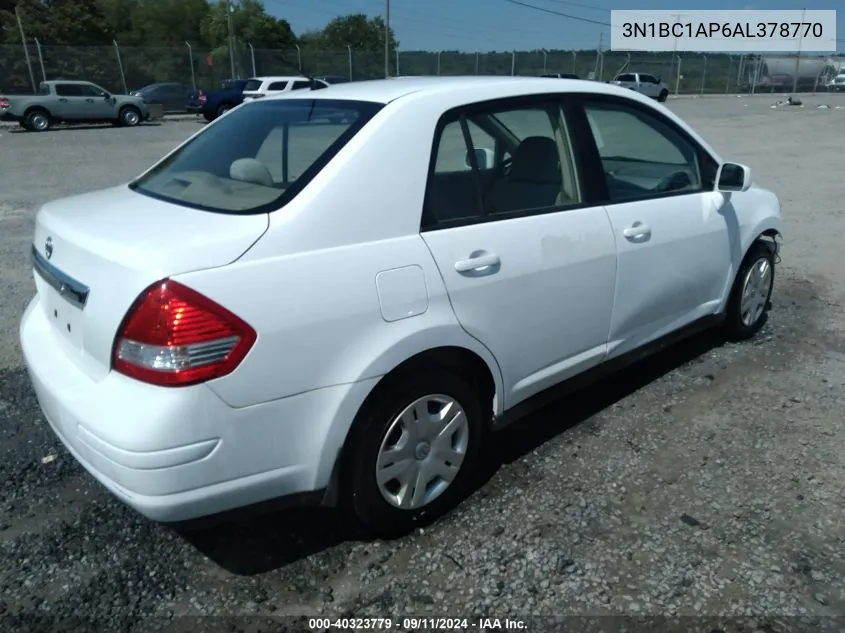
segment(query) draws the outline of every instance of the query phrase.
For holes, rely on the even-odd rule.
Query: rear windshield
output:
[[[244,86],[243,91],[255,91],[259,90],[262,84],[262,80],[248,80]]]
[[[172,203],[208,211],[232,214],[262,213],[278,209],[292,199],[384,105],[378,103],[344,100],[316,99],[274,99],[246,103],[230,111],[148,172],[130,184],[132,190]]]
[[[38,94],[41,95],[50,95],[51,93],[50,89],[50,85],[45,82],[42,82],[41,84],[40,82]]]

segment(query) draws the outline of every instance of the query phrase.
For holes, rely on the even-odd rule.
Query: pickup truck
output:
[[[54,123],[95,123],[108,122],[132,128],[150,117],[149,110],[142,98],[128,95],[114,95],[91,82],[63,80],[41,82],[37,95],[11,96],[0,97],[0,121],[16,121],[27,130],[39,132],[48,130]]]
[[[668,86],[658,77],[650,74],[640,73],[623,73],[618,75],[609,83],[634,90],[646,96],[657,99],[660,102],[665,102],[669,94]]]
[[[243,102],[244,97],[243,92],[249,80],[243,79],[221,81],[221,89],[216,91],[208,91],[200,90],[189,97],[187,109],[191,112],[203,115],[208,122],[212,121]]]

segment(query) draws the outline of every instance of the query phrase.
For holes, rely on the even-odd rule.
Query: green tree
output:
[[[351,49],[355,78],[379,77],[384,75],[384,60],[385,26],[384,20],[379,16],[370,18],[362,13],[335,17],[327,24],[318,37],[313,38],[308,44],[307,58],[309,67],[314,66],[313,72],[345,75],[348,71],[348,57]],[[392,66],[399,43],[392,29],[388,29],[389,57]]]

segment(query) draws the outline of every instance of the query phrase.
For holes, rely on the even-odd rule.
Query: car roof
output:
[[[384,104],[414,93],[418,96],[440,94],[447,92],[455,96],[455,107],[465,104],[469,95],[471,102],[482,101],[488,98],[497,98],[546,93],[551,90],[547,78],[511,76],[457,76],[453,77],[435,76],[416,76],[370,80],[333,84],[329,87],[314,91],[298,91],[267,97],[271,99],[286,99],[294,98],[343,99],[374,102]],[[554,84],[554,92],[585,92],[628,96],[631,91],[600,82],[594,82],[581,79],[562,79]]]
[[[249,78],[248,81],[252,81],[255,80],[259,81],[263,81],[302,80],[308,80],[308,77],[300,76],[287,75],[283,76],[258,76]]]

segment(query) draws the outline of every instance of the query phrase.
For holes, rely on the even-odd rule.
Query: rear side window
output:
[[[311,84],[310,81],[295,81],[292,86],[292,90],[297,90],[309,88]]]
[[[39,86],[39,90],[38,94],[41,95],[50,95],[51,93],[49,84],[42,82]]]
[[[81,87],[77,84],[56,84],[55,88],[57,96],[69,97],[82,96],[82,92]]]
[[[263,81],[257,80],[248,80],[244,86],[243,91],[256,91],[260,89]]]
[[[267,90],[278,91],[284,91],[288,83],[287,81],[281,81],[279,82],[275,82],[270,84]]]
[[[278,209],[292,199],[384,105],[372,102],[322,99],[285,99],[252,102],[234,109],[129,185],[133,190],[167,202],[214,212],[233,214],[263,213]]]
[[[622,74],[617,77],[617,81],[629,82],[633,82],[637,80],[636,79],[635,75],[631,74]]]

